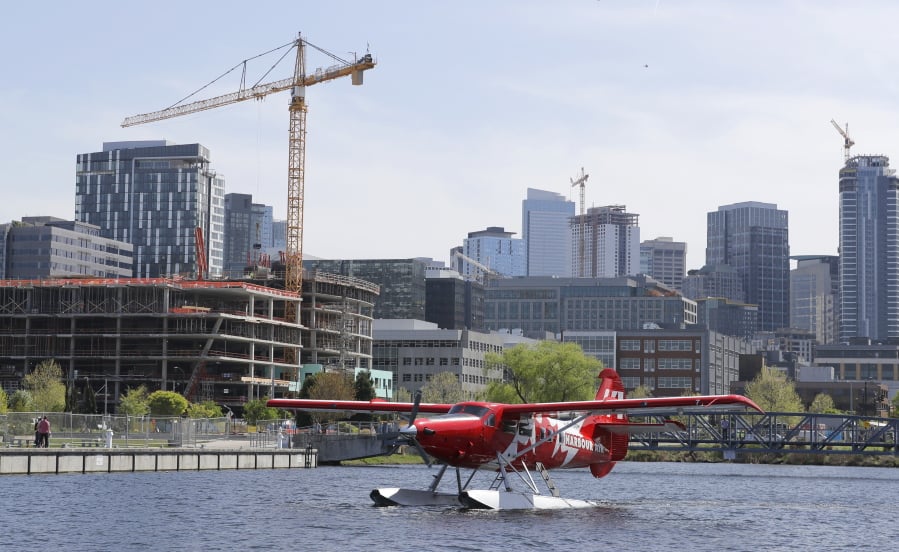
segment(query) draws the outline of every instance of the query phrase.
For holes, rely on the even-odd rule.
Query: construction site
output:
[[[377,64],[369,53],[345,60],[298,37],[268,53],[285,50],[279,61],[295,50],[291,77],[246,87],[247,60],[225,73],[243,71],[237,91],[125,118],[122,127],[152,123],[290,90],[286,214],[286,245],[279,268],[258,266],[260,259],[255,254],[244,278],[235,280],[209,279],[209,254],[204,244],[221,238],[221,214],[199,204],[183,211],[186,220],[196,224],[195,238],[184,257],[197,265],[195,274],[168,277],[97,279],[74,277],[37,280],[0,280],[0,385],[9,392],[19,389],[22,378],[44,360],[58,361],[69,385],[88,385],[111,413],[125,390],[143,385],[150,391],[160,389],[177,391],[193,402],[210,400],[238,411],[247,400],[298,391],[302,374],[322,369],[351,371],[371,368],[373,307],[380,288],[363,280],[322,273],[304,275],[302,261],[303,208],[305,179],[306,87],[345,77],[354,85],[362,85],[364,72]],[[327,55],[333,64],[306,74],[306,47]],[[160,172],[181,170],[161,163]],[[151,192],[137,191],[141,201]],[[163,252],[170,244],[158,244]]]
[[[371,368],[372,308],[379,289],[366,281],[315,272],[304,279],[305,302],[298,293],[283,290],[283,279],[269,281],[271,287],[248,281],[200,281],[165,279],[108,279],[0,280],[0,383],[8,392],[19,388],[21,379],[43,360],[56,360],[69,384],[79,388],[89,384],[110,413],[125,390],[143,385],[150,391],[161,389],[179,392],[192,402],[213,401],[239,411],[247,400],[283,394],[296,387],[304,364],[321,365],[323,369],[352,371],[356,368]]]

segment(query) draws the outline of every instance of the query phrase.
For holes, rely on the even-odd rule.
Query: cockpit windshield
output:
[[[470,414],[480,418],[490,410],[487,407],[479,405],[465,404],[456,404],[449,410],[448,414],[458,414],[462,413],[466,414]]]

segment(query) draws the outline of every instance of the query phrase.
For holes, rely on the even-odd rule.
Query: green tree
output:
[[[88,379],[86,377],[83,382],[80,406],[80,412],[86,414],[98,414],[96,394]]]
[[[354,383],[354,399],[360,401],[369,401],[375,398],[375,391],[370,372],[368,371],[362,371],[357,376]]]
[[[267,407],[266,405],[268,397],[261,399],[256,399],[246,402],[243,409],[243,416],[249,425],[255,425],[260,421],[273,420],[278,418],[278,409]]]
[[[409,403],[413,402],[413,397],[411,391],[403,387],[399,388],[394,391],[393,402]]]
[[[8,410],[8,396],[4,389],[0,386],[0,414],[5,414]]]
[[[814,398],[809,407],[808,411],[811,413],[823,414],[828,413],[837,413],[833,399],[829,394],[823,393],[819,393]]]
[[[35,412],[34,402],[31,393],[24,389],[17,389],[9,399],[9,410],[16,412]]]
[[[360,401],[371,401],[376,395],[373,382],[369,371],[361,371],[356,377],[354,383],[354,399]],[[354,421],[363,421],[365,422],[373,420],[373,414],[359,412],[351,415],[350,419]]]
[[[188,401],[181,395],[173,391],[158,390],[151,393],[147,398],[147,402],[149,409],[149,413],[154,416],[179,416],[187,411]]]
[[[191,403],[187,408],[189,418],[218,418],[223,417],[222,408],[213,401],[208,400],[197,403]]]
[[[630,392],[626,394],[626,398],[648,398],[653,396],[651,391],[648,387],[644,385],[640,385]]]
[[[561,343],[550,341],[541,341],[534,345],[521,344],[506,350],[502,354],[488,353],[485,358],[486,370],[505,367],[507,381],[489,383],[486,395],[488,401],[515,403],[574,401],[593,399],[597,376],[602,367],[601,361],[584,354],[580,346],[574,343]]]
[[[150,414],[150,408],[148,398],[148,391],[145,385],[141,385],[136,388],[130,388],[121,396],[117,411],[120,414],[139,417]]]
[[[35,411],[44,412],[64,412],[66,404],[66,387],[62,381],[63,379],[62,369],[55,360],[48,359],[37,365],[34,370],[23,378],[23,387],[31,393]]]
[[[65,394],[65,402],[64,411],[74,413],[78,411],[78,396],[75,382],[69,383],[64,384],[66,389]]]
[[[755,402],[762,410],[774,412],[805,412],[801,399],[796,391],[794,382],[780,371],[763,366],[759,374],[750,382],[746,386],[746,396]]]
[[[434,375],[422,388],[422,402],[430,403],[453,404],[461,401],[465,399],[461,383],[460,383],[456,374],[452,372],[441,372]]]
[[[353,400],[355,395],[355,390],[350,380],[343,375],[337,372],[323,372],[315,375],[314,379],[308,390],[308,398],[312,399],[327,400]],[[304,388],[306,388],[306,382],[304,382]]]
[[[309,386],[308,393],[308,398],[320,400],[353,400],[355,391],[351,380],[338,372],[324,372],[316,374],[313,384]],[[335,420],[345,418],[345,413],[326,413],[316,412],[312,414],[312,418],[321,421]],[[304,381],[304,390],[306,386]]]

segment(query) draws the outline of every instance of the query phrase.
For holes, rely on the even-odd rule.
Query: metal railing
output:
[[[242,441],[246,441],[247,425],[244,420],[227,418],[195,418],[148,416],[98,415],[63,413],[46,413],[51,426],[50,447],[199,447],[211,442],[233,441],[235,446],[240,446]],[[35,423],[45,414],[33,412],[15,412],[0,415],[0,447],[33,447],[35,442]]]

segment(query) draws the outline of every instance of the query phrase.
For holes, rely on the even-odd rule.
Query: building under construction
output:
[[[623,204],[589,208],[585,214],[576,216],[571,218],[573,273],[576,277],[599,278],[615,278],[639,273],[640,248],[639,215],[627,212]]]
[[[295,293],[283,290],[283,279],[264,285],[251,280],[197,281],[158,278],[146,279],[96,279],[0,280],[0,383],[10,394],[20,387],[22,378],[44,360],[56,360],[69,384],[80,390],[87,384],[112,412],[122,393],[143,384],[150,391],[161,389],[178,391],[192,402],[210,400],[238,411],[248,399],[280,395],[296,386],[303,364],[321,364],[327,367],[371,367],[371,314],[378,286],[347,277],[320,274],[310,274],[303,280],[305,302]]]

